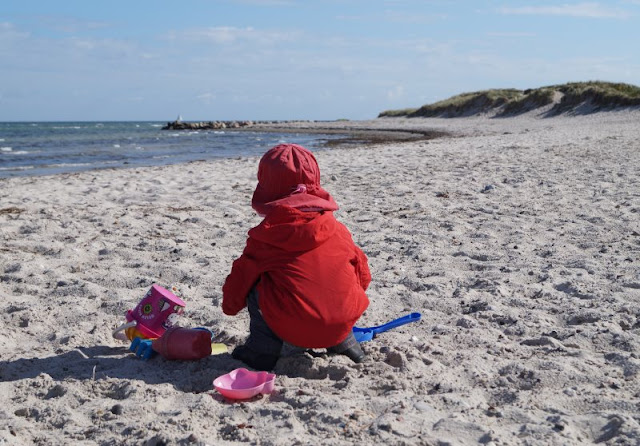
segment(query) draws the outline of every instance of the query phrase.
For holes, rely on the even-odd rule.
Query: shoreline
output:
[[[187,303],[181,326],[212,328],[216,341],[234,349],[248,334],[248,316],[226,317],[220,309],[221,287],[233,261],[243,250],[247,230],[261,222],[250,207],[259,156],[241,157],[163,166],[104,170],[36,177],[16,177],[0,180],[0,318],[6,328],[0,335],[0,442],[11,444],[159,444],[238,444],[243,442],[273,444],[436,444],[636,444],[640,439],[638,415],[640,330],[640,112],[619,112],[585,116],[542,119],[536,117],[375,120],[376,128],[393,132],[442,131],[451,136],[406,142],[356,143],[315,152],[324,185],[340,206],[336,214],[368,257],[373,280],[367,292],[371,303],[357,326],[374,326],[415,311],[422,313],[420,322],[398,327],[362,345],[367,357],[363,365],[322,351],[290,352],[277,363],[275,393],[240,403],[229,402],[211,388],[213,379],[243,365],[226,353],[191,362],[137,359],[111,334],[154,282],[173,291]],[[317,123],[336,130],[371,128],[373,121]]]
[[[217,131],[222,130],[230,132],[294,133],[333,135],[339,135],[344,137],[326,142],[326,147],[333,147],[345,145],[397,143],[431,139],[449,135],[445,132],[426,129],[382,128],[377,124],[378,120],[358,121],[342,120],[328,121],[291,120],[278,121],[204,121],[190,122],[176,121],[167,123],[161,130],[196,131]],[[369,126],[363,127],[360,123],[367,122]]]
[[[90,154],[83,158],[80,151],[68,160],[60,160],[53,164],[40,163],[36,160],[33,165],[21,165],[22,159],[15,165],[10,164],[12,153],[19,155],[30,153],[6,147],[2,154],[6,158],[0,159],[0,163],[6,161],[8,165],[0,165],[0,180],[8,178],[25,176],[33,177],[109,169],[125,169],[190,163],[196,161],[243,156],[257,155],[261,148],[252,141],[253,146],[251,150],[241,150],[231,138],[228,142],[230,150],[225,150],[225,142],[211,140],[212,147],[205,149],[195,149],[189,146],[198,147],[191,141],[185,143],[184,152],[180,146],[154,154],[154,145],[149,146],[147,158],[138,157],[136,150],[129,149],[130,155],[118,153],[120,149],[120,142],[114,144],[113,159],[93,159]],[[350,146],[406,142],[431,139],[446,136],[446,132],[425,129],[377,128],[375,122],[367,127],[361,127],[358,123],[350,122],[353,127],[348,126],[341,128],[331,127],[331,123],[302,121],[296,122],[287,121],[279,123],[272,122],[264,123],[253,123],[244,127],[230,128],[223,130],[177,130],[202,135],[206,145],[206,133],[231,135],[241,133],[256,135],[255,140],[269,140],[269,134],[280,135],[272,138],[271,145],[276,145],[279,138],[288,139],[307,146],[312,149],[327,149],[340,146]],[[308,122],[304,127],[299,126],[301,122]]]
[[[553,127],[557,124],[606,121],[610,119],[619,120],[635,119],[627,117],[640,115],[638,108],[628,108],[585,115],[566,115],[546,117],[544,111],[505,118],[489,114],[458,118],[379,118],[357,121],[344,120],[328,121],[246,121],[252,124],[223,130],[230,134],[237,132],[258,133],[280,133],[314,135],[340,135],[334,139],[319,140],[325,148],[369,146],[373,145],[396,144],[431,140],[439,138],[453,138],[477,135],[489,132],[505,132],[518,131],[523,122],[534,129],[538,127]],[[34,173],[30,169],[43,170],[39,167],[25,168],[20,171],[0,177],[0,181],[8,178],[24,176],[35,177],[68,173],[116,169],[126,169],[167,165],[173,163],[186,165],[197,161],[217,158],[205,157],[199,158],[195,157],[191,160],[173,161],[167,163],[160,161],[156,163],[149,161],[136,166],[137,162],[128,161],[119,166],[92,166],[88,164],[73,168],[66,172],[64,167],[51,167],[45,166],[44,170],[53,170]],[[237,155],[227,155],[232,158]]]
[[[232,131],[243,132],[259,131],[263,132],[341,135],[341,138],[327,141],[324,146],[331,147],[378,144],[411,142],[451,136],[448,132],[426,129],[380,128],[374,126],[363,128],[357,124],[351,128],[343,124],[338,127],[329,125],[325,122],[319,123],[311,123],[307,122],[308,126],[291,126],[291,123],[279,124],[263,124],[241,129],[236,129]]]

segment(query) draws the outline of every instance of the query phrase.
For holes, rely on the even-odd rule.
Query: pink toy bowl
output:
[[[257,372],[250,371],[244,368],[239,368],[217,378],[213,381],[213,385],[216,390],[224,396],[230,399],[238,400],[249,399],[260,393],[267,394],[273,393],[276,375],[265,371]]]

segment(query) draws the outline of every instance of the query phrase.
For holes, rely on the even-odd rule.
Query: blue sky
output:
[[[532,88],[571,81],[604,80],[640,85],[640,0],[592,1],[561,1],[265,0],[154,1],[23,0],[1,2],[0,13],[0,121],[87,120],[174,120],[179,113],[186,120],[259,119],[370,119],[383,110],[421,106],[460,93],[492,88]]]

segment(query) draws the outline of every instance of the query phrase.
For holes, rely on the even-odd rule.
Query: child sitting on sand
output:
[[[320,171],[313,153],[296,144],[281,144],[269,150],[260,160],[258,172],[258,183],[252,198],[252,208],[265,219],[249,231],[246,246],[241,256],[235,260],[223,287],[222,311],[228,315],[235,315],[247,305],[250,317],[250,334],[245,344],[236,348],[232,353],[233,357],[258,370],[271,370],[276,364],[284,341],[295,346],[307,348],[326,348],[333,353],[344,354],[358,364],[364,359],[364,354],[352,332],[353,326],[369,304],[365,291],[371,280],[367,259],[364,253],[355,245],[347,228],[336,220],[332,212],[339,208],[331,195],[320,186]]]

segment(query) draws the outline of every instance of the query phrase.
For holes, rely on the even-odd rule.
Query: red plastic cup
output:
[[[192,329],[180,327],[171,327],[160,337],[152,341],[152,349],[168,360],[196,360],[208,356],[212,353],[211,340],[211,331],[200,329]]]

